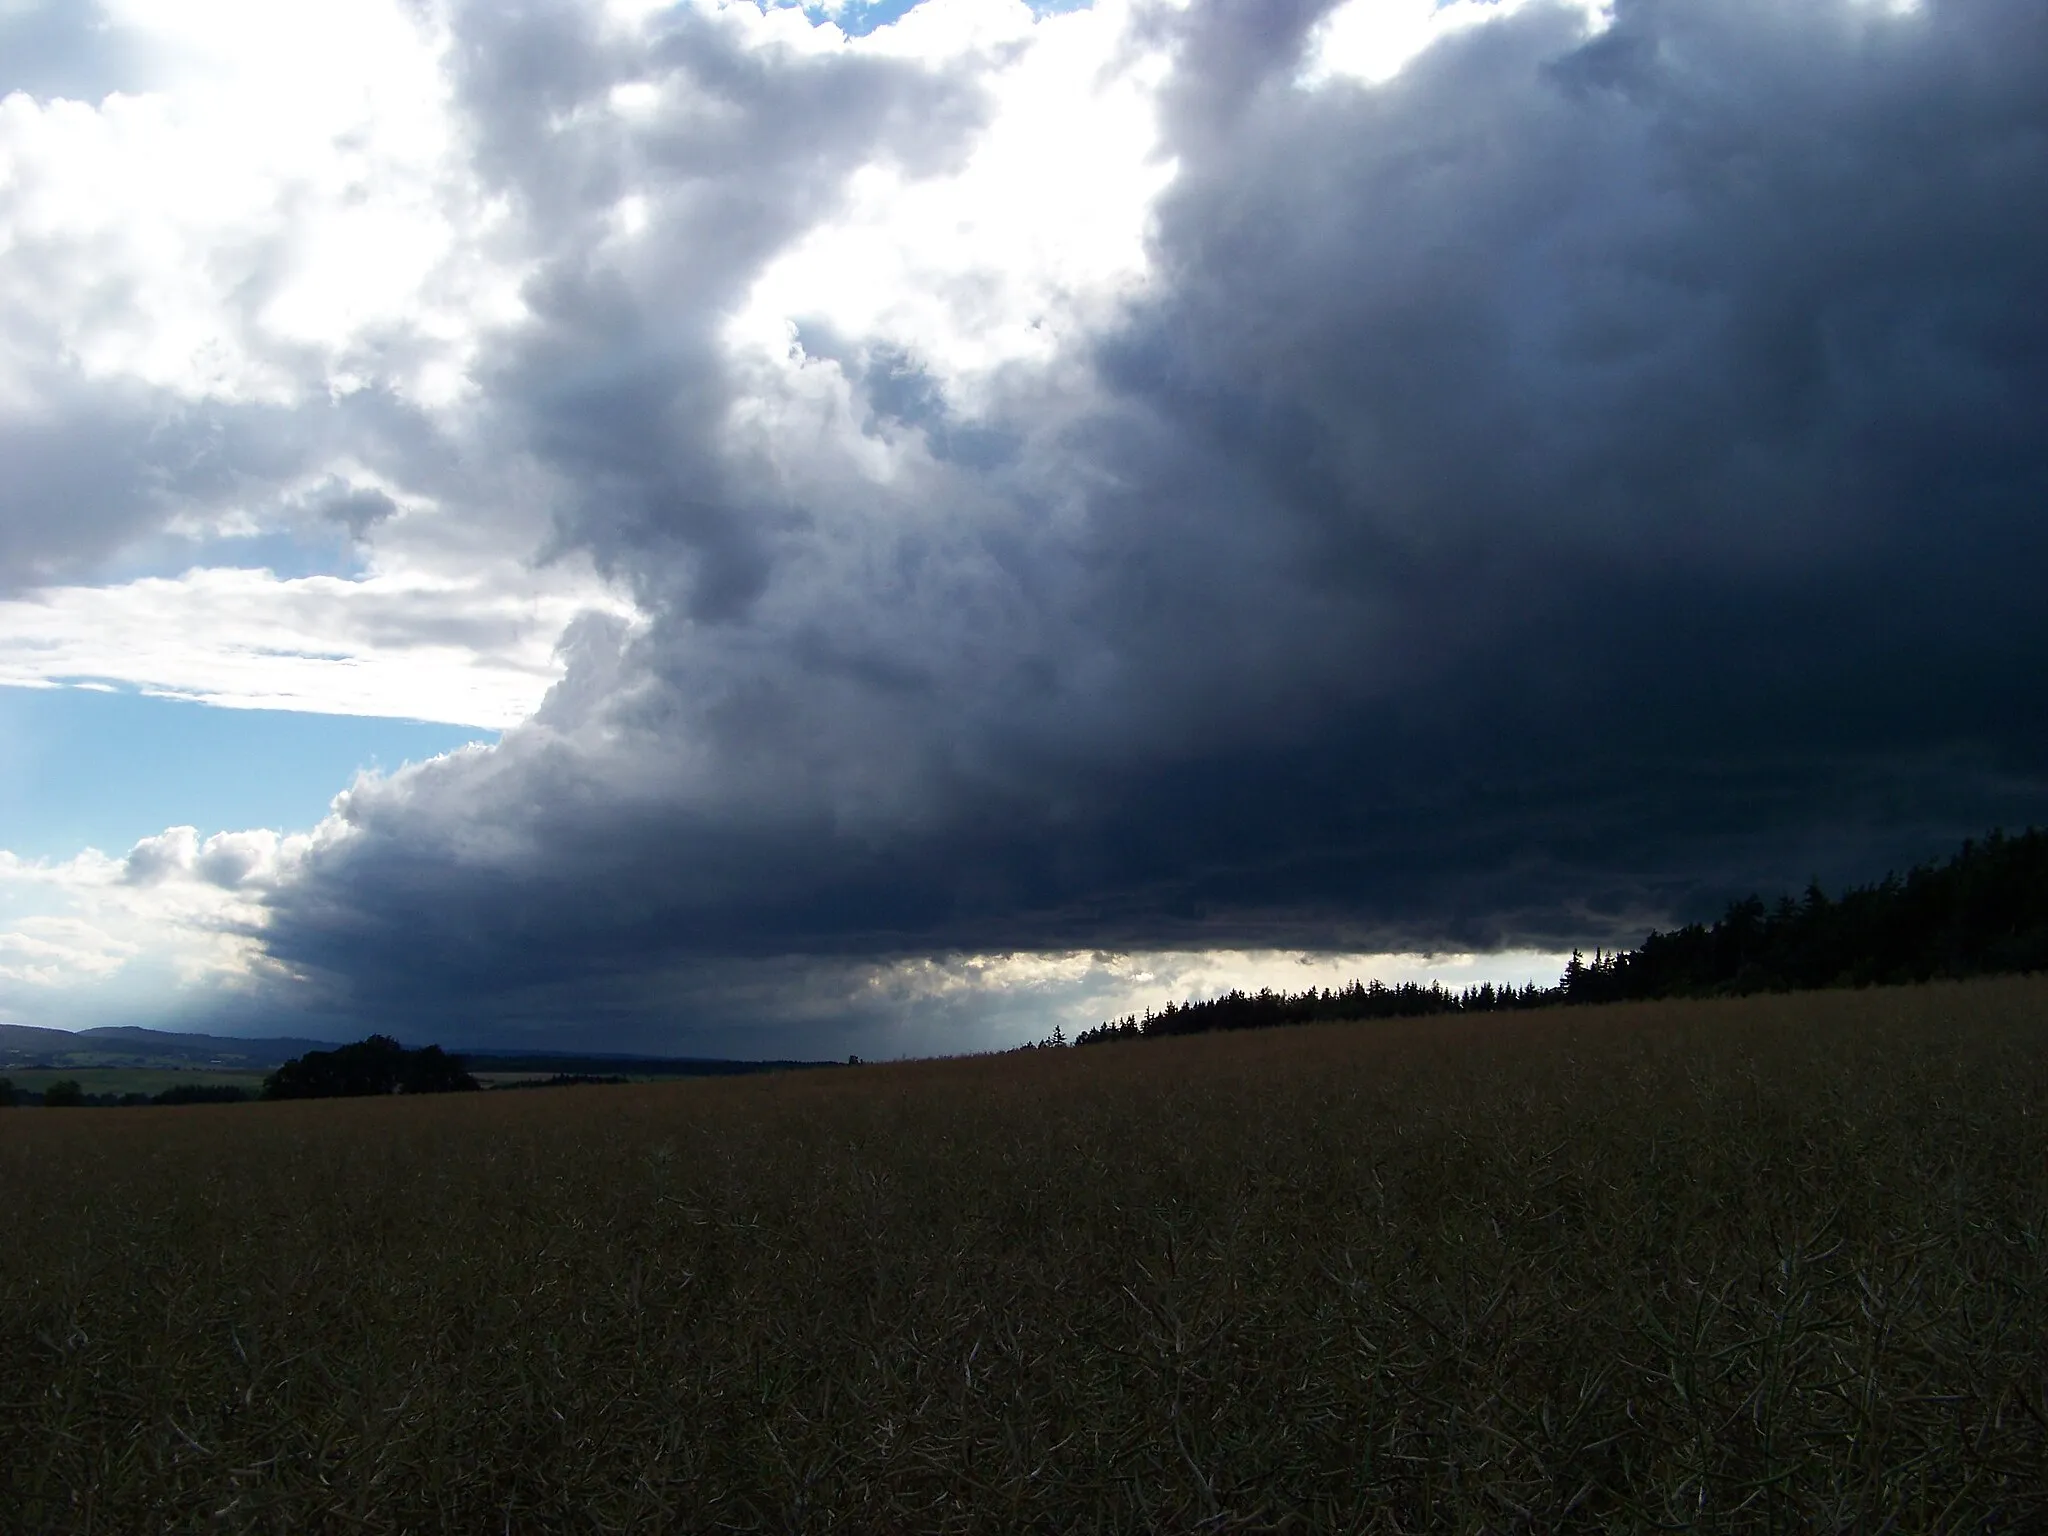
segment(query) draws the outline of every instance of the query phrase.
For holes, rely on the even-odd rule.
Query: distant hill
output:
[[[75,1032],[29,1026],[0,1024],[0,1069],[45,1063],[53,1067],[212,1068],[254,1071],[269,1071],[308,1051],[330,1048],[337,1042],[290,1037],[237,1038],[175,1032],[125,1026],[104,1027]]]

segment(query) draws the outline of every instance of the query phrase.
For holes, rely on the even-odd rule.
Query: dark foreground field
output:
[[[440,1098],[105,1112],[0,1111],[0,1529],[35,1530],[1641,1530],[2044,1530],[2048,1505],[2048,983],[2023,982],[1314,1029],[771,1078]]]

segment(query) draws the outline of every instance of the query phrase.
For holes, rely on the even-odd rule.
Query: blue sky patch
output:
[[[923,0],[851,0],[834,15],[828,7],[817,4],[802,4],[802,9],[815,21],[832,20],[849,35],[861,36],[894,22],[915,8]],[[1091,8],[1092,0],[1031,0],[1031,8],[1038,16]]]
[[[359,768],[392,769],[475,742],[494,741],[495,733],[468,727],[363,717],[222,708],[119,690],[0,688],[0,847],[26,858],[66,859],[90,845],[115,854],[171,825],[194,825],[203,837],[219,831],[265,827],[281,831],[304,830],[316,824]]]

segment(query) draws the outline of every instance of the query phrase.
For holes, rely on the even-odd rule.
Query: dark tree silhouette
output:
[[[1813,881],[1800,899],[1784,897],[1772,908],[1755,895],[1731,904],[1719,922],[1648,935],[1638,949],[1603,958],[1582,978],[1570,1001],[1596,1002],[1922,982],[1929,980],[2048,969],[2048,835],[2031,828],[2021,835],[1970,840],[1946,864],[1922,866],[1831,898]]]
[[[1216,998],[1179,1004],[1169,1002],[1163,1010],[1108,1022],[1075,1035],[1074,1044],[1086,1045],[1122,1040],[1333,1021],[1423,1017],[1437,1014],[1494,1012],[1543,1006],[1562,1001],[1559,989],[1530,985],[1520,988],[1484,984],[1454,992],[1439,984],[1387,983],[1355,981],[1340,989],[1308,989],[1296,995],[1264,989],[1254,995],[1237,989]]]
[[[364,1040],[329,1051],[311,1052],[287,1062],[264,1080],[263,1097],[269,1100],[472,1091],[480,1087],[458,1057],[447,1055],[437,1044],[410,1051],[389,1036],[373,1035]]]
[[[86,1097],[79,1082],[71,1079],[52,1081],[43,1091],[43,1103],[45,1107],[78,1107],[86,1104]]]
[[[2024,834],[1967,841],[1946,864],[1922,866],[1832,899],[1812,880],[1801,898],[1786,896],[1770,907],[1756,894],[1731,903],[1719,921],[1648,934],[1639,948],[1586,958],[1575,950],[1556,987],[1475,987],[1454,993],[1438,984],[1357,982],[1335,991],[1232,993],[1102,1024],[1075,1036],[1077,1044],[1306,1023],[1490,1012],[1534,1007],[1886,984],[2048,969],[2048,834],[2029,828]]]

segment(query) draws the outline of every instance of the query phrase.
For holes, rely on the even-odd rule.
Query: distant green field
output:
[[[85,1068],[0,1069],[0,1077],[8,1078],[18,1090],[41,1092],[53,1081],[75,1080],[87,1094],[122,1094],[138,1092],[152,1095],[180,1085],[230,1085],[243,1087],[253,1095],[260,1092],[265,1074],[259,1072],[201,1069],[128,1068]]]
[[[1216,1034],[973,1059],[561,1091],[92,1112],[0,1112],[0,1531],[35,1532],[679,1531],[842,1532],[2048,1532],[2048,978]]]

